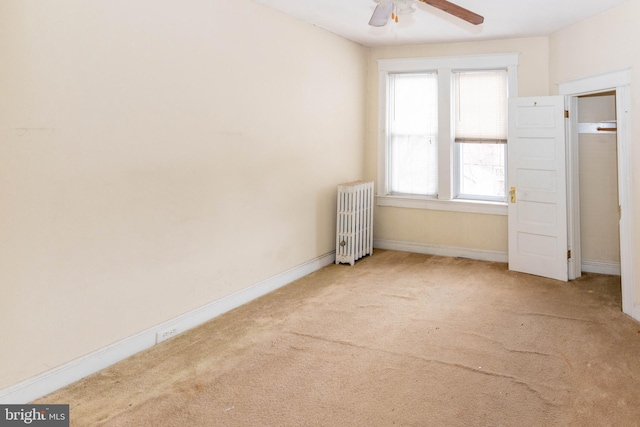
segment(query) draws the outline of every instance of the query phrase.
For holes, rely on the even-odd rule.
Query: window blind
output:
[[[507,140],[508,71],[504,70],[465,71],[454,73],[455,97],[455,142],[464,143],[500,143],[505,144]]]

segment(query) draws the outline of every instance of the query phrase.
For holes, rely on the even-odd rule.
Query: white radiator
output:
[[[373,182],[356,181],[339,185],[337,199],[337,225],[336,248],[336,263],[347,263],[354,265],[355,261],[367,255],[373,254],[373,207],[374,199]]]

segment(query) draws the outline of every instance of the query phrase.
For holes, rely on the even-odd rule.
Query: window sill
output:
[[[495,202],[457,199],[451,200],[444,200],[405,196],[395,196],[389,195],[383,196],[377,195],[376,200],[377,206],[384,206],[419,209],[424,209],[485,214],[500,215],[507,215],[508,208],[506,202]]]

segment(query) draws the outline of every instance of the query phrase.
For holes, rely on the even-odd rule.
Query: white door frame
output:
[[[577,145],[578,137],[577,100],[579,96],[615,90],[616,96],[618,182],[618,197],[621,211],[620,224],[620,240],[622,311],[640,322],[640,306],[636,304],[633,261],[634,257],[633,238],[633,218],[631,194],[632,171],[630,159],[631,128],[630,123],[630,85],[631,71],[628,69],[567,82],[559,84],[559,93],[566,97],[570,116],[567,131],[567,184],[568,204],[567,202],[568,239],[572,255],[569,265],[569,279],[580,277],[581,269],[580,232],[578,194],[578,166]]]

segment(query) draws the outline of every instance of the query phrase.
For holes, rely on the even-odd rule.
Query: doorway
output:
[[[579,241],[582,272],[616,275],[620,276],[620,245],[618,185],[617,146],[616,95],[615,91],[607,91],[578,97],[578,143],[576,147],[578,154],[578,190],[579,206],[578,213],[580,226]]]
[[[619,250],[622,297],[622,311],[640,322],[640,307],[637,303],[634,277],[632,236],[633,236],[633,218],[631,198],[630,127],[630,69],[609,73],[559,84],[559,93],[565,96],[569,117],[569,124],[567,130],[567,197],[568,241],[572,256],[569,262],[569,279],[579,278],[582,270],[582,257],[580,241],[579,151],[579,99],[589,95],[608,93],[614,94],[615,100],[617,176],[619,224]]]

